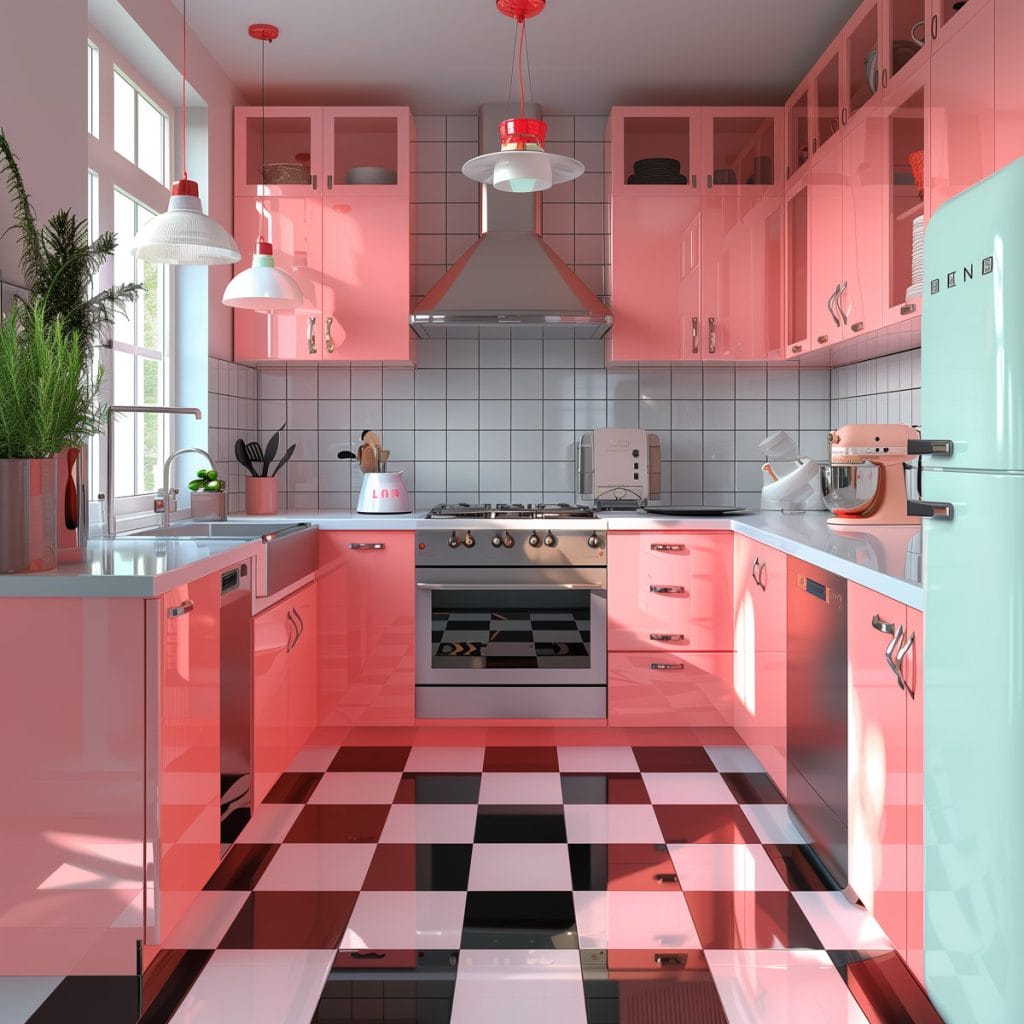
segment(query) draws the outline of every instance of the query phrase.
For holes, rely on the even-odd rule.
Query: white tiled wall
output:
[[[240,512],[244,510],[244,490],[243,477],[248,474],[234,459],[234,443],[238,436],[250,441],[256,439],[258,418],[256,398],[258,371],[254,368],[212,358],[209,361],[209,387],[208,444],[210,453],[215,459],[221,476],[228,485],[228,512]]]
[[[831,373],[831,418],[835,426],[851,423],[904,423],[914,425],[920,425],[920,384],[921,350],[919,348],[833,369]]]
[[[263,442],[287,420],[285,444],[297,444],[293,460],[281,471],[283,502],[296,509],[353,507],[361,479],[357,467],[337,459],[338,451],[358,445],[360,430],[375,428],[392,454],[390,468],[403,470],[418,509],[443,501],[575,501],[574,446],[582,430],[602,426],[639,426],[656,431],[662,440],[664,500],[682,503],[758,503],[763,471],[757,444],[771,430],[785,429],[797,437],[803,453],[824,461],[828,427],[857,418],[874,419],[878,395],[889,390],[888,360],[878,359],[864,365],[886,364],[884,375],[872,370],[872,390],[844,393],[864,399],[863,406],[837,404],[837,381],[854,370],[802,369],[791,365],[695,366],[639,365],[605,368],[604,341],[574,340],[562,330],[452,330],[446,340],[420,340],[416,368],[341,365],[269,367],[247,372],[217,361],[217,457],[231,461],[236,431],[257,429]],[[473,116],[417,116],[412,289],[415,302],[477,238],[478,188],[459,172],[463,161],[477,152],[477,119]],[[544,197],[544,237],[596,293],[605,297],[607,230],[603,160],[604,117],[549,117],[549,149],[582,159],[589,170],[574,183],[553,188]],[[241,493],[241,470],[232,468],[232,494]]]

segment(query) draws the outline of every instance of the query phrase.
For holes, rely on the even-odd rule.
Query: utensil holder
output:
[[[278,512],[278,482],[276,477],[254,477],[250,476],[245,479],[245,512],[250,515],[272,515]]]
[[[191,500],[191,515],[193,520],[218,521],[226,520],[226,492],[204,492],[200,491],[192,493]]]

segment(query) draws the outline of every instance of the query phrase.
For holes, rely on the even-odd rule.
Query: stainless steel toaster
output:
[[[585,432],[580,439],[577,454],[577,483],[580,500],[593,502],[596,508],[613,509],[631,509],[641,507],[661,497],[661,444],[657,434],[641,429],[617,428],[601,428]]]

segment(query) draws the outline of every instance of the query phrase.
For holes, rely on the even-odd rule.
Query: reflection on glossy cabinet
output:
[[[921,983],[925,983],[924,954],[924,712],[925,689],[924,670],[924,618],[920,611],[908,607],[906,614],[906,630],[911,647],[903,661],[903,671],[908,690],[907,715],[907,795],[908,806],[907,881],[907,963]]]
[[[295,635],[289,655],[288,712],[289,748],[292,755],[302,748],[317,724],[317,683],[319,666],[318,649],[318,604],[315,584],[306,587],[285,599],[291,608]]]
[[[844,280],[843,267],[844,153],[841,139],[835,139],[811,160],[809,193],[810,213],[809,333],[811,350],[839,341],[842,333],[842,324],[838,310],[839,294]]]
[[[1000,168],[1024,155],[1024,64],[1021,60],[1021,44],[1024,39],[1024,5],[1018,0],[994,0],[995,33],[994,71],[995,79],[995,168]]]
[[[648,652],[610,653],[608,660],[608,726],[667,726],[708,728],[731,727],[733,723],[733,704],[730,692],[732,652],[700,653]]]
[[[282,771],[286,769],[290,758],[289,741],[289,658],[297,627],[292,620],[290,603],[285,600],[260,613],[253,620],[253,780],[254,806],[262,802]]]
[[[174,588],[156,603],[162,627],[159,652],[159,736],[157,756],[158,830],[153,876],[156,888],[151,906],[147,906],[147,942],[162,943],[217,868],[220,852],[220,573]]]
[[[320,532],[320,570],[318,574],[319,671],[318,688],[319,725],[409,725],[414,719],[415,647],[414,612],[414,535],[411,530],[369,532],[360,531]]]
[[[735,534],[734,593],[733,623],[735,634],[733,681],[735,728],[784,795],[786,787],[786,555],[777,550]]]
[[[960,15],[950,23],[948,43],[933,46],[930,64],[930,171],[931,208],[933,212],[946,201],[993,172],[995,166],[994,149],[995,75],[993,65],[995,22],[994,5],[986,0],[972,0],[970,16],[958,25]]]
[[[730,611],[732,568],[732,536],[725,533],[613,533],[608,536],[608,644],[610,651],[663,650],[732,650],[733,635]]]

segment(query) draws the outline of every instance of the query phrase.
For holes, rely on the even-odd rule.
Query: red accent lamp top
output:
[[[254,254],[272,256],[273,254],[273,248],[272,243],[266,242],[262,235],[261,235],[255,244]]]
[[[183,195],[195,197],[199,197],[199,190],[198,183],[185,177],[172,183],[171,196],[181,196]]]
[[[546,137],[547,127],[545,120],[530,118],[508,118],[498,123],[501,150],[523,150],[529,145],[534,145],[543,149]]]
[[[496,5],[499,12],[520,22],[537,15],[544,9],[546,0],[496,0]]]
[[[248,34],[252,38],[266,42],[271,42],[279,37],[279,30],[275,25],[264,23],[254,23],[248,27]]]

